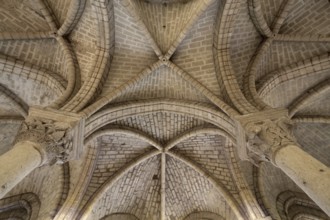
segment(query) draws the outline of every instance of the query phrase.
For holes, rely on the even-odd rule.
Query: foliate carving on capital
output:
[[[258,164],[262,161],[266,161],[274,163],[274,158],[276,151],[286,146],[291,144],[295,144],[295,140],[291,132],[291,127],[292,125],[289,119],[282,117],[284,118],[272,119],[266,119],[258,121],[253,121],[249,122],[245,125],[245,129],[247,138],[247,146],[251,160],[256,164]]]
[[[38,143],[38,149],[44,157],[44,162],[50,165],[57,164],[61,164],[67,161],[73,146],[73,137],[72,132],[68,123],[63,122],[59,122],[52,120],[42,118],[32,117],[34,118],[29,118],[23,123],[19,134],[16,142],[21,141],[29,141],[33,142]]]

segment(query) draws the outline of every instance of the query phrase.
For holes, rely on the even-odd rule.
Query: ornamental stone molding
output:
[[[62,164],[70,160],[77,159],[79,158],[82,151],[83,143],[83,138],[84,120],[79,115],[71,113],[54,110],[31,107],[27,118],[22,124],[21,129],[16,139],[16,143],[26,141],[35,143],[35,148],[41,153],[43,161],[42,165],[49,164],[47,165]]]
[[[290,120],[287,115],[287,110],[276,109],[272,109],[261,112],[246,115],[238,117],[239,127],[239,137],[240,141],[239,145],[243,146],[243,149],[238,149],[241,151],[240,155],[242,159],[248,160],[257,165],[262,161],[270,162],[276,165],[274,160],[276,152],[283,147],[290,145],[297,145],[291,131],[292,124]]]

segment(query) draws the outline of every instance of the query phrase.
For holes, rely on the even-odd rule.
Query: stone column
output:
[[[32,142],[24,141],[26,142],[21,142],[16,144],[14,148],[0,157],[0,199],[16,185],[26,176],[36,168],[42,164],[42,156],[39,151],[35,148],[36,144]]]
[[[250,159],[253,163],[257,164],[263,161],[271,162],[271,163],[279,168],[285,173],[323,210],[330,216],[330,168],[326,166],[302,150],[299,146],[291,133],[291,124],[286,112],[282,110],[268,110],[266,111],[243,116],[238,119],[245,131],[247,145],[247,152]]]
[[[39,166],[48,165],[61,164],[69,160],[75,159],[79,158],[83,145],[83,134],[84,122],[78,115],[52,110],[46,110],[39,108],[31,107],[27,118],[23,124],[16,140],[16,143],[12,149],[6,153],[0,156],[0,199],[2,198],[23,179],[30,173]]]
[[[302,150],[298,147],[294,145],[287,145],[276,152],[274,159],[274,164],[280,168],[285,173],[322,209],[326,213],[330,216],[330,169],[322,163],[317,160]]]

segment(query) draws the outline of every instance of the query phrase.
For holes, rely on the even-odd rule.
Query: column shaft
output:
[[[0,156],[0,199],[2,198],[23,179],[36,168],[42,163],[42,157],[39,151],[35,149],[35,143],[28,141],[24,141],[16,144],[11,150]]]
[[[278,150],[275,155],[275,161],[276,165],[290,177],[311,199],[326,213],[330,216],[330,169],[322,163],[317,160],[301,149],[297,146],[289,145]]]

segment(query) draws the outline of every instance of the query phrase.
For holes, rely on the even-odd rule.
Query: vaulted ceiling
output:
[[[11,0],[0,3],[0,155],[11,148],[21,123],[27,115],[30,106],[43,106],[83,115],[86,119],[84,150],[80,160],[70,162],[60,166],[40,167],[27,177],[0,202],[2,206],[14,201],[24,200],[30,204],[30,209],[19,205],[13,206],[12,211],[0,212],[0,218],[19,213],[21,219],[35,218],[40,219],[169,219],[250,219],[270,216],[274,219],[302,219],[306,216],[323,216],[315,204],[281,171],[270,164],[262,163],[258,167],[238,157],[236,125],[232,113],[246,114],[243,109],[259,107],[286,108],[295,125],[293,131],[298,142],[304,150],[330,167],[330,2],[325,0],[158,0]],[[285,210],[283,204],[289,197],[304,201],[299,207]]]

